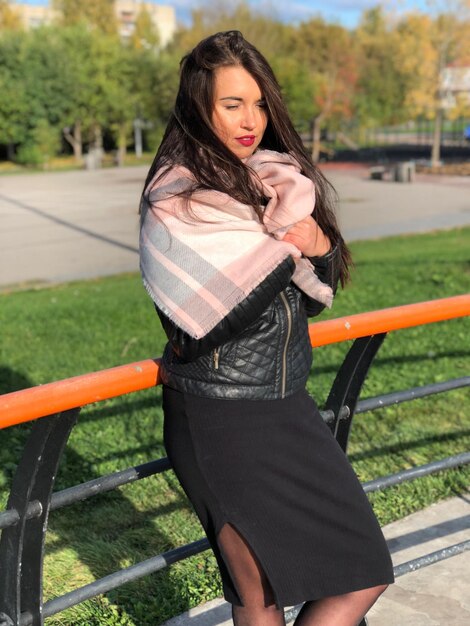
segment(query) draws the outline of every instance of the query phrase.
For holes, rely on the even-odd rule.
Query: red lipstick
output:
[[[255,141],[255,136],[253,135],[248,135],[244,136],[238,137],[235,139],[244,146],[252,146]]]

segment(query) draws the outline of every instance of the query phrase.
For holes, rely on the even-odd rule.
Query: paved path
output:
[[[367,617],[369,626],[470,626],[470,550],[458,555],[397,578],[395,584],[390,586],[369,613]],[[470,539],[470,493],[435,504],[383,528],[395,566],[410,560]],[[166,622],[164,626],[231,626],[230,605],[221,598],[202,605]]]
[[[0,176],[0,287],[20,283],[32,283],[45,284],[138,270],[138,209],[139,197],[145,174],[144,169],[139,167],[88,172],[81,171],[9,176]]]
[[[6,289],[10,285],[46,284],[138,270],[138,223],[137,206],[147,167],[0,176],[0,288]],[[340,198],[340,221],[347,240],[360,239],[458,226],[470,224],[470,177],[421,177],[412,184],[368,180],[366,168],[343,169],[329,166],[326,173],[338,190]]]

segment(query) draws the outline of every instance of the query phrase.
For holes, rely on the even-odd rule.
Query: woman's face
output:
[[[237,156],[241,159],[251,156],[257,148],[261,141],[267,125],[268,118],[265,101],[257,83],[251,75],[241,66],[220,67],[215,72],[214,107],[212,115],[213,130],[219,139]]]

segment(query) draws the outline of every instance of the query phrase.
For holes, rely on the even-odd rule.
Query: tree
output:
[[[114,78],[107,83],[105,92],[108,109],[108,125],[114,135],[117,146],[117,164],[122,166],[132,129],[132,124],[136,116],[139,94],[134,90],[137,53],[133,49],[122,46],[113,50],[113,56],[107,59],[110,73]]]
[[[82,162],[84,136],[88,134],[93,122],[93,112],[90,107],[90,103],[94,87],[94,60],[92,56],[92,42],[93,34],[84,23],[61,28],[60,33],[63,43],[65,59],[68,74],[72,79],[67,89],[67,105],[61,123],[63,135],[72,148],[77,164]]]
[[[178,71],[181,54],[166,50],[156,55],[150,50],[142,50],[135,54],[133,65],[133,71],[131,76],[132,92],[137,95],[135,102],[135,118],[145,125],[146,129],[145,136],[150,149],[154,151],[161,140],[163,132],[173,108],[177,91],[179,79]]]
[[[354,34],[356,40],[358,52],[358,77],[354,108],[358,119],[362,126],[366,127],[376,125],[392,124],[405,120],[404,109],[404,102],[406,91],[406,86],[401,67],[401,60],[398,53],[397,38],[393,26],[389,21],[382,8],[378,6],[364,12],[361,20]]]
[[[29,127],[34,127],[39,120],[46,120],[52,126],[56,126],[60,123],[67,108],[68,94],[73,78],[69,72],[66,53],[60,33],[57,28],[49,26],[42,26],[27,33],[24,42],[24,47],[22,57],[22,72],[26,91],[30,104],[30,112],[28,120]]]
[[[88,143],[99,153],[102,149],[103,130],[109,128],[116,137],[117,142],[122,148],[123,142],[123,127],[123,118],[129,124],[135,114],[134,102],[138,95],[129,84],[129,67],[133,68],[133,61],[128,60],[133,53],[132,49],[122,45],[116,36],[89,29],[84,23],[62,28],[60,32],[63,43],[67,74],[72,80],[67,89],[66,107],[61,122],[65,139],[69,142],[73,149],[76,160],[81,162],[84,142]]]
[[[115,13],[115,4],[114,0],[53,0],[53,6],[61,15],[61,24],[70,26],[83,22],[92,26],[104,33],[113,34],[117,34],[117,23]]]
[[[8,155],[10,159],[14,158],[14,147],[19,146],[18,157],[25,163],[31,158],[35,163],[41,160],[40,154],[44,155],[47,161],[59,147],[55,137],[67,106],[68,87],[73,79],[67,72],[65,52],[57,30],[50,27],[42,27],[29,32],[16,32],[6,31],[0,39],[0,81],[2,96],[0,100],[0,141],[8,146]],[[50,141],[46,138],[49,132]]]
[[[308,68],[305,64],[301,62],[294,56],[290,54],[288,55],[274,55],[271,64],[278,80],[282,88],[283,98],[286,104],[293,122],[299,132],[308,132],[310,128],[309,122],[312,115],[312,104],[316,98],[315,86]]]
[[[441,82],[443,69],[468,54],[469,39],[468,34],[468,2],[454,1],[444,3],[436,2],[430,3],[431,15],[412,14],[405,17],[398,25],[397,30],[402,61],[407,78],[408,89],[405,104],[411,116],[424,115],[434,120],[434,132],[431,159],[431,165],[437,165],[440,161],[440,150],[443,118],[444,114]]]
[[[26,34],[7,31],[1,34],[0,39],[0,92],[2,96],[0,100],[0,143],[7,145],[8,157],[11,161],[14,157],[15,145],[20,144],[25,138],[26,132],[25,121],[29,115],[30,106],[25,87],[21,61]]]
[[[181,28],[177,33],[171,46],[171,50],[185,54],[191,49],[202,39],[215,32],[227,30],[239,30],[247,40],[255,44],[257,48],[271,60],[273,56],[282,54],[286,48],[287,38],[286,34],[289,29],[276,18],[261,11],[255,11],[246,1],[240,0],[235,1],[223,0],[217,0],[202,6],[192,12],[192,24],[190,28]]]
[[[312,125],[312,157],[314,161],[318,161],[320,153],[320,145],[321,129],[327,121],[332,125],[352,116],[354,98],[357,80],[357,68],[355,44],[351,33],[337,24],[327,24],[320,18],[315,18],[300,25],[296,34],[296,38],[292,43],[292,53],[308,69],[312,83],[314,95],[311,109]]]
[[[22,26],[21,19],[17,11],[12,8],[9,0],[0,0],[0,31],[7,30],[20,30]]]
[[[131,45],[137,49],[143,49],[141,48],[150,49],[155,48],[158,46],[160,39],[159,34],[152,20],[151,16],[143,4],[142,4],[137,14],[134,30],[130,38]]]
[[[46,119],[39,119],[35,126],[29,129],[26,140],[19,148],[17,158],[17,162],[27,165],[41,165],[46,168],[50,161],[58,152],[60,145],[60,134],[57,128],[52,127]]]
[[[109,126],[113,122],[111,112],[114,106],[125,106],[127,102],[115,102],[116,97],[123,97],[119,85],[125,79],[116,60],[120,56],[121,43],[113,36],[105,36],[94,31],[91,35],[90,60],[88,64],[88,69],[92,77],[88,101],[89,139],[95,151],[102,152],[103,140],[103,129]]]

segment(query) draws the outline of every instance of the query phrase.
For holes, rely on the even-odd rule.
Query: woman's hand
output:
[[[324,234],[312,216],[308,216],[292,226],[282,240],[291,243],[297,247],[305,257],[321,256],[327,253],[330,249],[331,245],[329,239]]]

